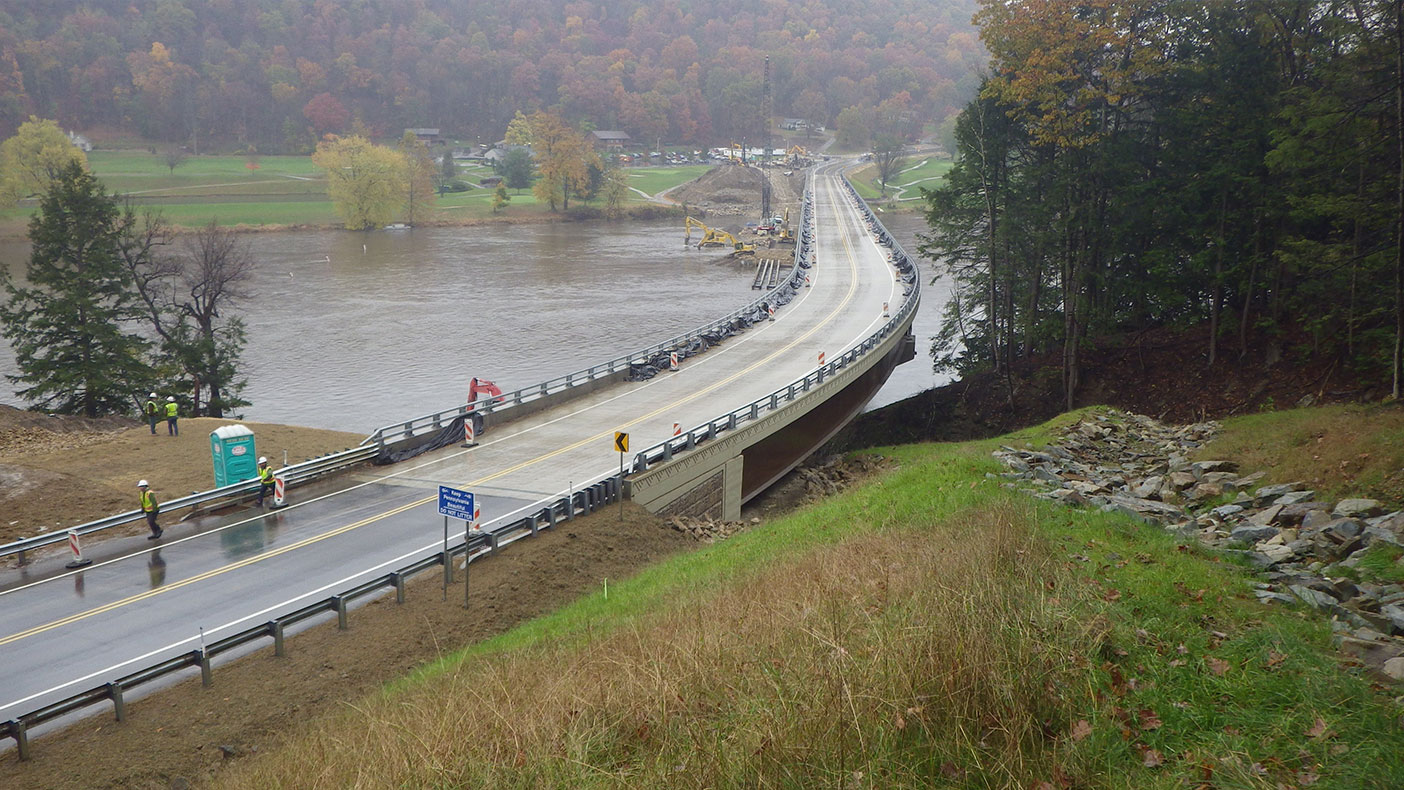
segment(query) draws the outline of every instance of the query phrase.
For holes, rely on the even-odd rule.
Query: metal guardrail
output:
[[[376,448],[359,446],[344,451],[328,454],[281,468],[277,473],[289,486],[301,484],[353,465],[368,461],[376,455]],[[132,510],[65,529],[0,545],[0,557],[19,554],[19,560],[23,565],[25,553],[46,546],[66,541],[68,531],[76,532],[81,536],[140,520],[144,517],[141,510]],[[253,479],[202,492],[198,492],[161,503],[162,510],[168,512],[187,507],[197,507],[219,500],[253,494],[259,489],[257,480]]]
[[[759,420],[763,414],[775,411],[815,388],[826,379],[864,356],[889,336],[918,308],[920,293],[920,280],[915,262],[882,224],[868,205],[846,180],[848,194],[856,203],[880,243],[893,249],[889,259],[898,270],[900,279],[907,284],[902,304],[879,329],[855,347],[796,381],[748,404],[636,453],[629,473],[645,472],[650,464],[669,461],[678,453],[693,449],[699,444],[716,438],[723,432],[736,430],[741,423]]]
[[[213,684],[213,659],[265,638],[272,639],[275,655],[285,655],[284,638],[287,628],[334,611],[340,629],[347,628],[349,603],[394,587],[397,602],[404,603],[406,580],[433,567],[442,566],[447,581],[452,583],[454,557],[467,555],[468,561],[494,552],[520,538],[537,535],[542,530],[618,501],[622,485],[620,476],[616,475],[573,491],[564,497],[546,499],[534,504],[531,514],[491,531],[482,531],[444,550],[273,619],[212,642],[199,649],[183,652],[137,671],[38,708],[0,724],[0,736],[14,739],[21,761],[31,757],[28,734],[31,729],[92,705],[111,701],[117,721],[125,720],[125,694],[129,690],[198,666],[204,687]]]
[[[589,367],[524,388],[381,427],[363,441],[362,445],[373,444],[382,451],[387,442],[404,441],[426,433],[437,432],[448,424],[471,413],[481,415],[505,412],[515,407],[586,384],[645,363],[661,354],[684,348],[697,339],[734,326],[773,302],[777,293],[802,282],[803,270],[811,268],[813,259],[812,190],[806,190],[800,221],[801,232],[794,251],[795,263],[788,278],[757,299],[717,320],[664,341]]]
[[[491,530],[485,530],[432,555],[281,616],[212,642],[200,649],[184,652],[112,681],[88,689],[1,723],[0,736],[14,739],[21,761],[30,758],[29,730],[86,707],[111,701],[117,721],[125,719],[125,691],[198,666],[205,687],[213,683],[212,659],[266,638],[272,639],[276,656],[285,654],[284,636],[286,628],[335,611],[339,628],[346,628],[349,603],[393,586],[398,603],[404,600],[406,579],[440,565],[451,580],[454,557],[465,556],[465,574],[467,562],[558,524],[620,500],[624,476],[616,474],[568,493],[565,497],[545,499],[533,504],[527,516]],[[650,463],[668,459],[737,426],[740,421],[758,419],[761,409],[772,411],[810,390],[826,377],[862,357],[895,331],[917,307],[920,285],[914,264],[849,184],[847,189],[881,241],[893,249],[891,259],[900,271],[899,277],[909,284],[903,304],[880,329],[834,361],[766,397],[637,454],[632,471],[643,471]],[[808,265],[812,265],[812,191],[807,189],[795,268],[786,284],[798,283]],[[255,484],[241,483],[217,491],[251,491]],[[367,459],[379,450],[374,444],[359,448]],[[315,460],[294,466],[307,467]]]

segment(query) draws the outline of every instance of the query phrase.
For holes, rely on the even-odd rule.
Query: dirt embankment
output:
[[[208,434],[217,427],[240,421],[214,418],[183,418],[178,421],[180,436],[169,436],[164,422],[158,423],[155,436],[145,423],[114,417],[93,420],[77,417],[47,415],[0,406],[0,515],[0,543],[53,531],[136,508],[138,479],[148,479],[159,500],[168,500],[214,487]],[[274,468],[292,463],[357,445],[363,435],[263,423],[242,423],[254,431],[258,452],[269,457]],[[129,529],[140,533],[146,526],[137,524]]]
[[[771,185],[771,214],[782,213],[788,208],[791,212],[792,223],[798,220],[798,211],[805,184],[804,171],[796,170],[788,177],[780,167],[762,168],[752,166],[720,165],[698,178],[666,193],[667,198],[681,204],[690,215],[698,217],[736,217],[738,221],[730,225],[713,223],[733,233],[739,232],[747,219],[760,219],[762,186],[768,177]]]

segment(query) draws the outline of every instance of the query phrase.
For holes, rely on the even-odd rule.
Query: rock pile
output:
[[[697,541],[705,543],[711,543],[728,538],[744,530],[751,525],[744,522],[724,521],[719,521],[678,516],[674,516],[669,518],[664,522],[665,526],[679,532]],[[754,517],[750,524],[758,524],[760,520]]]
[[[1173,427],[1144,416],[1109,413],[1085,418],[1042,452],[1002,447],[993,454],[1010,468],[1005,485],[1048,500],[1118,512],[1198,540],[1223,552],[1240,554],[1263,571],[1263,579],[1255,584],[1255,595],[1265,603],[1304,604],[1330,617],[1341,649],[1396,680],[1404,680],[1404,584],[1367,581],[1354,569],[1372,544],[1404,545],[1404,511],[1386,512],[1381,503],[1370,499],[1323,500],[1301,483],[1259,486],[1263,473],[1241,474],[1232,461],[1190,461],[1190,453],[1204,444],[1219,428],[1214,422]]]

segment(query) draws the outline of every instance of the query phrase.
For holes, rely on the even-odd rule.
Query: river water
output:
[[[379,426],[461,404],[472,376],[493,380],[506,391],[534,384],[648,346],[706,323],[754,299],[751,271],[711,253],[685,247],[676,221],[631,221],[480,226],[372,232],[324,231],[261,233],[246,236],[257,265],[248,289],[253,296],[240,307],[249,334],[241,368],[248,379],[244,419],[368,433]],[[899,400],[935,384],[922,327],[940,314],[929,289],[918,324],[918,359],[899,368],[873,405]],[[0,265],[20,276],[29,251],[26,243],[0,241]],[[0,379],[0,403],[23,406],[9,381]],[[0,343],[0,374],[15,373],[13,353]]]

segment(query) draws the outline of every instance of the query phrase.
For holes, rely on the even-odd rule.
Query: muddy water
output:
[[[931,283],[935,268],[933,262],[919,258],[917,234],[928,231],[922,214],[911,212],[890,212],[880,216],[883,223],[909,254],[917,257],[921,274],[922,302],[913,323],[913,333],[916,339],[916,358],[895,369],[884,386],[867,405],[870,410],[904,399],[927,389],[949,383],[953,377],[948,373],[933,372],[930,350],[933,338],[938,334],[946,305],[950,299],[950,286],[946,280]]]
[[[363,233],[340,231],[251,234],[247,238],[258,265],[241,311],[249,339],[244,355],[246,419],[361,432],[461,403],[471,376],[492,379],[507,391],[570,372],[692,329],[751,300],[750,273],[714,253],[687,249],[675,222],[630,222],[437,228]],[[0,264],[22,273],[27,245],[0,243]],[[0,403],[22,406],[8,380],[0,380]],[[15,372],[12,352],[0,344],[0,374]]]
[[[675,222],[622,222],[435,228],[367,233],[332,231],[252,234],[246,237],[257,266],[241,311],[249,335],[241,366],[247,378],[245,419],[366,433],[382,425],[458,405],[472,376],[492,379],[506,391],[574,371],[700,326],[753,299],[750,271],[713,253],[687,249]],[[928,285],[916,323],[918,357],[897,369],[871,406],[899,400],[945,380],[932,374],[928,351],[945,298]],[[0,265],[20,275],[29,251],[26,244],[0,241]],[[904,243],[922,226],[919,215],[889,219],[889,227]],[[0,403],[23,407],[11,382],[0,378]],[[13,353],[0,341],[0,374],[15,373]]]

